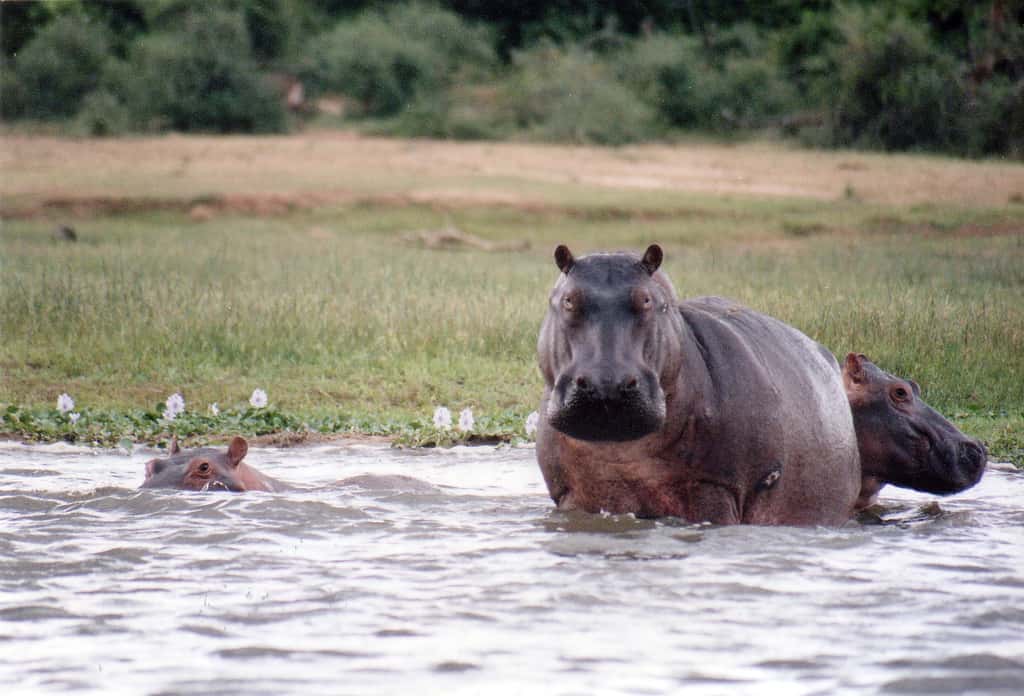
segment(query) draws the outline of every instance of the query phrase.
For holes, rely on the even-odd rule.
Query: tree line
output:
[[[376,0],[134,0],[103,2],[63,1],[0,4],[3,53],[0,69],[0,113],[6,122],[54,123],[80,133],[102,135],[135,132],[284,132],[307,123],[356,125],[370,131],[410,136],[536,140],[612,144],[664,139],[695,132],[729,138],[776,132],[814,146],[943,152],[963,156],[1024,156],[1024,0],[847,0],[787,0],[723,3],[706,0],[558,0],[509,3],[490,0],[383,2]]]

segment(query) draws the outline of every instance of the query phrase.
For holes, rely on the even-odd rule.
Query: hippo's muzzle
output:
[[[956,464],[954,468],[953,487],[949,492],[953,493],[961,491],[973,486],[981,479],[987,463],[987,451],[981,443],[975,440],[964,440],[957,449]]]
[[[930,476],[925,476],[916,487],[920,490],[940,495],[947,495],[960,492],[973,486],[982,478],[987,462],[987,451],[979,441],[964,438],[943,446],[934,441],[929,462]]]
[[[573,438],[588,441],[627,441],[639,439],[661,428],[665,418],[664,396],[656,376],[650,371],[607,373],[601,375],[568,369],[557,381],[549,406],[548,420],[555,429]]]

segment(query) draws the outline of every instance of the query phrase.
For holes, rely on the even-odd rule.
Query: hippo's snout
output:
[[[987,451],[981,443],[972,439],[961,439],[944,448],[938,447],[933,450],[931,468],[933,473],[931,477],[931,485],[921,485],[919,489],[941,495],[947,495],[960,492],[974,486],[982,478],[987,462]]]
[[[556,381],[555,395],[548,414],[551,425],[562,433],[581,440],[592,441],[627,441],[641,438],[661,428],[665,417],[664,397],[655,375],[649,371],[629,370],[602,373],[594,371],[569,370]]]
[[[981,443],[975,440],[967,440],[959,447],[958,468],[964,483],[962,490],[976,484],[981,478],[987,464],[987,451]]]
[[[569,389],[572,393],[567,395],[567,400],[573,398],[590,399],[600,401],[614,401],[632,398],[639,390],[639,379],[634,375],[628,375],[619,377],[605,376],[599,379],[595,379],[585,374],[579,374],[569,382]]]

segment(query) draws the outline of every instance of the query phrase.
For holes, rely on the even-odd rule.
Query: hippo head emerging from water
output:
[[[226,452],[211,448],[204,448],[183,452],[178,446],[176,438],[172,440],[167,457],[150,460],[146,465],[144,481],[141,488],[168,488],[199,491],[216,490],[239,492],[250,490],[275,490],[274,481],[245,464],[243,460],[249,450],[245,438],[235,436],[232,440]]]
[[[920,398],[920,389],[915,382],[894,376],[880,369],[861,354],[849,353],[843,367],[843,380],[853,417],[861,459],[863,486],[859,507],[869,504],[874,495],[885,483],[935,494],[951,494],[967,489],[980,481],[986,465],[987,453],[982,444],[964,434]]]
[[[577,260],[564,244],[555,250],[555,260],[562,273],[550,294],[549,307],[539,338],[540,369],[552,392],[544,415],[555,430],[582,441],[633,441],[661,429],[666,417],[666,387],[680,371],[679,356],[668,336],[679,334],[680,316],[676,309],[677,297],[669,279],[658,270],[664,256],[659,245],[651,245],[641,258],[628,254],[592,254]]]

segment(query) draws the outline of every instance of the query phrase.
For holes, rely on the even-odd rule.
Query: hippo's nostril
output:
[[[972,461],[979,464],[984,464],[987,457],[987,453],[983,445],[975,441],[967,441],[962,446],[961,453],[961,457]]]
[[[583,376],[579,376],[575,378],[575,383],[577,387],[583,389],[587,388],[588,384],[587,379]]]

